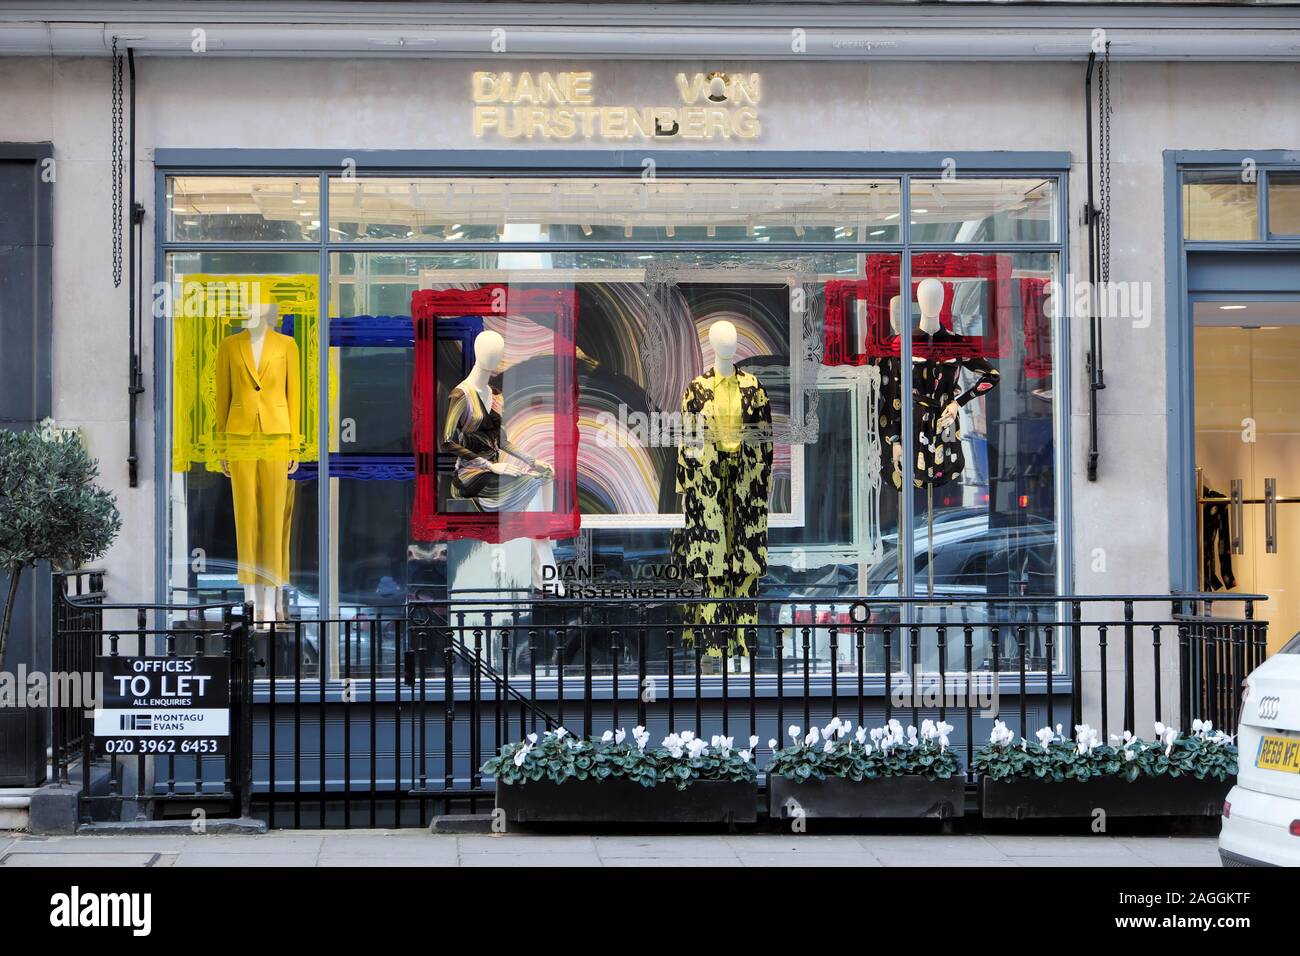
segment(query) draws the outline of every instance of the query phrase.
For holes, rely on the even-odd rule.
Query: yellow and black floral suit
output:
[[[216,429],[229,442],[237,442],[240,436],[282,435],[299,436],[301,429],[299,348],[292,337],[267,329],[259,361],[254,361],[250,332],[244,330],[222,340],[216,359]],[[239,583],[281,586],[289,581],[288,554],[293,495],[288,460],[228,460],[234,503]]]
[[[734,373],[734,388],[739,394],[739,436],[735,434],[723,396],[732,385],[712,369],[692,381],[683,395],[683,437],[676,468],[676,490],[681,494],[685,526],[673,539],[674,560],[685,576],[699,580],[704,596],[734,598],[757,597],[759,579],[766,573],[769,502],[773,455],[771,409],[767,393],[754,375],[738,370]],[[692,642],[698,629],[710,656],[740,650],[747,653],[743,629],[758,622],[754,603],[700,604],[688,616],[693,627],[685,633]]]

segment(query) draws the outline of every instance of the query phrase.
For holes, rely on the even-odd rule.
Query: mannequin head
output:
[[[944,298],[944,288],[942,283],[937,279],[931,277],[920,280],[917,289],[917,300],[922,317],[937,319],[942,309]]]
[[[263,331],[277,324],[279,317],[278,303],[253,303],[249,305],[247,317],[243,324],[245,329]]]
[[[895,295],[890,298],[889,305],[889,318],[892,331],[896,335],[900,334],[901,318],[901,295]]]
[[[481,370],[490,373],[497,372],[501,367],[504,358],[505,344],[501,335],[495,331],[485,330],[477,335],[474,341],[475,357],[475,366]]]
[[[728,374],[733,366],[738,347],[738,340],[736,328],[729,320],[719,320],[711,325],[708,335],[710,344],[713,349],[717,359],[717,364],[720,372]]]

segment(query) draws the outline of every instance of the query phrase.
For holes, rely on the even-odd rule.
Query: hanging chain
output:
[[[1100,155],[1100,219],[1099,226],[1100,278],[1103,283],[1109,282],[1110,262],[1111,219],[1110,215],[1111,199],[1111,107],[1110,84],[1111,74],[1110,45],[1107,41],[1099,77],[1100,117],[1099,143]]]
[[[123,58],[118,52],[118,38],[114,36],[112,42],[111,66],[112,72],[112,239],[112,270],[114,287],[120,287],[123,274],[123,207],[124,203],[123,188],[124,181],[123,104]]]

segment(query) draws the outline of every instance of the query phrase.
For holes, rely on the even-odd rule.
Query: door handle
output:
[[[1275,478],[1266,478],[1264,482],[1265,494],[1265,528],[1266,552],[1272,554],[1277,553],[1277,498],[1276,487],[1277,483]]]
[[[1232,553],[1239,555],[1244,554],[1243,528],[1243,479],[1235,478],[1230,481],[1230,536]]]

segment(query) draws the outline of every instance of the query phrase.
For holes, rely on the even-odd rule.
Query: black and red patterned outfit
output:
[[[915,462],[914,486],[918,488],[942,485],[960,478],[966,464],[958,421],[941,430],[937,423],[948,404],[955,401],[961,407],[998,385],[1000,374],[989,361],[972,357],[914,358],[912,383]],[[887,357],[879,360],[882,376],[880,430],[882,441],[888,446],[901,442],[902,406],[898,357]],[[913,336],[913,346],[920,353],[930,352],[929,346],[953,346],[962,339],[942,327],[932,334],[918,333]],[[975,382],[964,391],[960,391],[962,369],[975,376]],[[902,474],[888,466],[893,473],[895,486],[901,488]]]

